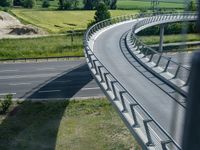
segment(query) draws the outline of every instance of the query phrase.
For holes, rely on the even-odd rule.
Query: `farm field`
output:
[[[135,9],[150,8],[151,6],[151,2],[149,1],[144,1],[128,0],[121,0],[117,2],[117,8],[120,9]],[[184,4],[183,3],[179,3],[165,2],[160,2],[159,7],[162,8],[175,8],[179,9],[184,8]]]
[[[35,25],[44,29],[52,33],[62,33],[67,31],[68,30],[84,30],[87,28],[87,24],[93,19],[95,11],[83,11],[85,10],[79,11],[48,11],[23,9],[13,9],[12,12],[13,13],[19,18],[31,24]],[[139,11],[136,10],[111,10],[111,16],[113,17],[122,15],[135,14]]]
[[[33,102],[27,101],[15,103],[10,109],[8,113],[0,116],[0,149],[4,150],[8,150],[12,149],[17,150],[37,150],[35,149],[43,150],[52,149],[57,150],[70,149],[68,150],[79,149],[85,150],[94,149],[98,150],[107,149],[128,149],[141,150],[140,148],[111,105],[106,99],[89,99],[91,100],[69,101],[57,101],[53,102],[48,101],[44,102]]]

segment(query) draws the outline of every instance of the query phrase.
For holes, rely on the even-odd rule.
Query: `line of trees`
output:
[[[97,8],[97,7],[100,3],[104,3],[109,9],[116,9],[117,7],[116,3],[117,5],[117,0],[83,0],[84,8],[84,9],[88,10],[92,10]]]
[[[100,3],[104,3],[108,8],[109,9],[116,9],[117,7],[117,0],[82,0],[83,5],[83,9],[88,10],[92,10],[97,9],[97,7]],[[22,6],[26,8],[33,8],[35,6],[36,2],[36,0],[0,0],[0,6],[3,7],[10,7],[14,5],[15,6]],[[80,0],[55,0],[58,1],[58,9],[63,10],[79,9]],[[48,1],[56,1],[54,0],[39,0],[42,1],[42,7],[48,7],[50,6],[50,2]]]

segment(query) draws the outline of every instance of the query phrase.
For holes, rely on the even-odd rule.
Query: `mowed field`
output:
[[[12,12],[13,13],[19,18],[27,22],[42,28],[50,32],[55,33],[62,33],[67,31],[68,30],[84,30],[87,28],[87,24],[92,20],[93,20],[95,11],[83,11],[85,10],[77,11],[48,11],[24,9],[13,9]],[[135,10],[111,10],[111,16],[113,17],[123,15],[131,14],[135,14],[139,11]]]
[[[150,0],[148,1],[127,0],[119,0],[117,3],[117,8],[120,9],[136,9],[149,8],[151,7],[151,3]],[[160,2],[159,7],[162,8],[175,8],[179,9],[184,8],[184,3],[179,3],[181,2],[177,3],[171,2],[166,2],[162,1],[164,2]]]

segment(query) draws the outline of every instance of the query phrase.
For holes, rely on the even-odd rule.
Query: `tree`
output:
[[[14,6],[21,6],[22,4],[21,0],[14,0],[13,3]]]
[[[96,23],[103,20],[108,19],[111,17],[110,12],[108,10],[107,5],[106,7],[105,3],[101,3],[97,6],[97,10],[96,10],[94,18]]]
[[[0,6],[4,7],[8,7],[12,6],[13,1],[11,0],[0,0]]]
[[[92,0],[83,0],[84,8],[86,10],[92,10],[94,7],[94,1]]]
[[[50,4],[49,0],[43,0],[42,6],[43,8],[47,8],[51,5]]]
[[[188,5],[188,10],[191,11],[196,11],[197,10],[197,6],[195,5],[194,1],[190,1]]]
[[[84,8],[84,9],[89,10],[96,9],[100,3],[104,3],[108,8],[112,9],[116,9],[117,5],[116,7],[117,0],[83,0]]]
[[[59,9],[61,10],[65,10],[74,9],[78,8],[79,2],[79,0],[59,0]]]
[[[36,2],[34,1],[36,0],[23,0],[22,3],[23,7],[28,8],[33,8],[34,7]]]
[[[116,9],[117,7],[117,0],[111,0],[110,7],[110,9]]]

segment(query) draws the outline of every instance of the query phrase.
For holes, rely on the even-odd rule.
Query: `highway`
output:
[[[69,99],[67,98],[76,99],[82,99],[94,97],[104,97],[104,95],[95,81],[92,77],[85,61],[86,60],[79,60],[75,61],[57,61],[45,62],[13,63],[0,63],[0,98],[9,93],[13,94],[14,99],[28,100],[50,100]]]
[[[129,30],[130,30],[134,23],[134,22],[128,22],[123,24],[119,24],[108,29],[104,32],[102,31],[94,40],[93,50],[95,55],[97,56],[100,61],[111,73],[124,87],[148,112],[153,118],[155,120],[173,137],[178,144],[181,144],[182,129],[183,125],[183,120],[185,109],[184,107],[180,105],[171,97],[165,92],[159,88],[156,84],[152,82],[143,74],[136,69],[124,56],[120,47],[120,40],[123,34]],[[149,72],[145,72],[149,74],[149,79],[152,75]],[[140,66],[140,70],[145,69]],[[175,132],[175,127],[176,129],[176,135]]]

